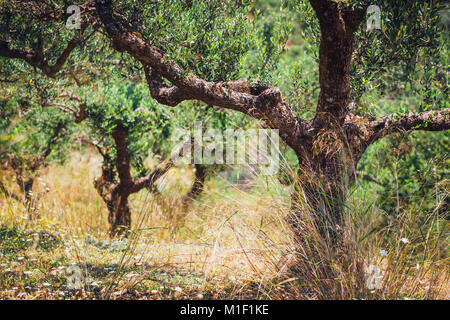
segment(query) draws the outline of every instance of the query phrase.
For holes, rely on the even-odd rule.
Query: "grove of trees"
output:
[[[0,151],[1,166],[12,169],[22,194],[17,194],[0,185],[3,193],[24,203],[32,216],[36,214],[40,195],[33,194],[33,181],[50,161],[65,162],[72,144],[92,145],[102,158],[102,170],[93,185],[107,206],[112,237],[132,227],[128,196],[144,189],[157,194],[156,181],[175,165],[171,157],[181,151],[173,149],[170,137],[176,127],[191,129],[195,120],[203,119],[217,129],[242,128],[255,121],[262,127],[278,130],[285,153],[293,155],[296,172],[286,180],[293,183],[291,213],[287,218],[299,245],[303,242],[305,219],[309,218],[326,242],[338,248],[345,225],[346,204],[358,178],[370,176],[371,182],[382,185],[387,199],[394,175],[377,176],[376,168],[383,164],[388,168],[398,134],[419,131],[424,132],[417,144],[414,139],[408,140],[408,151],[401,183],[407,188],[412,178],[424,186],[403,192],[429,197],[425,180],[413,177],[423,165],[422,159],[443,153],[443,163],[448,165],[448,130],[450,126],[450,111],[448,95],[448,24],[443,17],[448,10],[448,1],[429,0],[421,1],[362,0],[348,1],[314,0],[246,1],[241,0],[79,1],[58,0],[28,1],[13,0],[0,3],[0,127],[2,131]],[[201,193],[206,179],[212,173],[206,165],[196,164],[196,178],[184,202],[186,206]],[[400,112],[372,102],[371,96],[387,93],[401,100],[407,92],[409,99]],[[380,29],[368,30],[368,7],[375,5],[380,9]],[[302,53],[291,53],[287,66],[279,59],[293,43],[302,43]],[[70,4],[80,8],[79,28],[66,24],[76,17],[66,11]],[[150,169],[143,161],[150,151],[161,161]],[[387,209],[400,206],[380,197],[380,203]],[[445,167],[436,173],[442,180],[449,172]],[[27,137],[17,142],[13,138],[21,135]],[[384,156],[371,156],[375,151]]]

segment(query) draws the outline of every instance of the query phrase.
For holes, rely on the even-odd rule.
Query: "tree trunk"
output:
[[[128,200],[129,194],[125,192],[121,192],[114,190],[111,195],[111,201],[107,202],[109,213],[108,220],[111,226],[110,233],[110,237],[121,236],[127,236],[130,230],[131,226],[131,213]]]
[[[312,151],[305,154],[304,148],[302,154],[298,154],[299,164],[298,176],[295,185],[295,190],[292,196],[292,205],[294,212],[289,218],[289,222],[293,229],[296,237],[301,237],[301,220],[309,217],[314,224],[316,229],[323,239],[331,243],[337,243],[341,237],[344,221],[343,222],[345,204],[348,193],[348,189],[354,180],[355,171],[357,159],[348,152],[347,148],[335,147],[343,144],[338,139],[330,143],[324,143],[316,144],[321,149],[307,148]]]
[[[34,179],[30,178],[29,179],[25,181],[21,187],[21,190],[24,196],[24,204],[28,213],[32,211],[34,211],[33,204],[33,193],[32,188],[33,190]]]
[[[119,235],[127,236],[131,229],[131,213],[128,199],[131,194],[136,193],[145,188],[150,190],[157,180],[165,174],[174,164],[172,157],[149,172],[146,176],[135,179],[131,173],[130,158],[127,141],[129,129],[119,124],[112,133],[117,153],[115,162],[111,161],[111,158],[107,152],[104,152],[102,148],[97,148],[103,157],[104,161],[102,167],[102,176],[94,180],[94,186],[99,194],[107,205],[109,213],[108,220],[111,226],[110,235],[112,237]],[[178,156],[184,151],[184,146],[178,150],[176,155]],[[115,181],[118,174],[119,182]]]
[[[306,213],[306,217],[311,217],[319,233],[323,238],[332,242],[336,242],[339,237],[339,231],[342,227],[342,220],[344,208],[345,194],[337,188],[341,188],[335,184],[330,188],[327,182],[317,181],[300,181],[296,184],[296,188],[292,197],[293,201],[294,216],[290,216],[290,223],[297,235],[299,219],[304,219]]]
[[[192,202],[194,200],[202,193],[204,189],[204,185],[207,173],[206,174],[207,168],[205,165],[198,164],[195,164],[195,175],[194,182],[190,190],[184,197],[182,203],[183,201],[183,208],[187,209]]]

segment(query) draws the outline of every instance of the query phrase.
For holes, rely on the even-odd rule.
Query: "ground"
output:
[[[75,153],[69,163],[63,166],[55,164],[44,170],[39,178],[35,192],[49,189],[38,205],[39,218],[31,220],[21,204],[12,199],[0,198],[0,299],[260,299],[317,298],[313,290],[305,290],[303,280],[290,273],[293,244],[284,217],[289,211],[289,187],[281,186],[274,177],[256,180],[251,189],[234,184],[220,177],[209,181],[201,198],[185,211],[181,205],[181,197],[189,188],[193,175],[189,168],[175,168],[160,182],[161,196],[155,196],[143,191],[132,197],[133,233],[128,239],[112,239],[108,238],[107,210],[91,183],[100,171],[100,160],[91,152]],[[376,297],[418,298],[437,297],[448,297],[448,264],[444,258],[433,265],[433,270],[425,260],[413,276],[410,270],[402,281],[390,278],[389,288],[372,294]],[[376,241],[366,246],[364,254],[372,253],[375,257],[370,264],[377,264],[385,278],[394,276],[406,266],[417,266],[409,257],[400,259],[402,265],[398,265],[398,256],[387,257],[379,256],[382,249]],[[3,171],[3,179],[10,188],[14,188],[13,178]],[[407,247],[400,243],[394,248],[385,248],[390,254]],[[343,272],[351,283],[352,274]]]

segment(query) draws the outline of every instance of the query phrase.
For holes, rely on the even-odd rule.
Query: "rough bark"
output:
[[[394,133],[414,130],[431,131],[441,131],[450,129],[450,108],[445,108],[447,109],[434,110],[418,113],[412,113],[404,115],[393,114],[371,120],[364,126],[367,133],[366,144],[369,145],[387,135]]]
[[[327,0],[311,0],[310,2],[317,15],[319,21],[321,32],[321,38],[319,52],[319,70],[320,94],[315,117],[313,123],[313,127],[318,128],[326,128],[330,126],[342,126],[344,122],[349,102],[350,92],[350,67],[353,48],[354,33],[364,17],[365,10],[348,7],[339,7],[338,3]]]
[[[349,187],[355,175],[357,161],[345,122],[348,111],[350,92],[350,67],[353,50],[354,33],[364,17],[364,10],[347,7],[340,7],[336,2],[325,0],[311,0],[310,2],[317,15],[321,31],[321,38],[319,52],[319,69],[320,93],[315,116],[311,124],[312,133],[308,139],[304,139],[302,147],[296,150],[299,161],[299,170],[296,185],[297,194],[293,195],[294,215],[289,218],[292,223],[302,215],[302,210],[312,217],[323,236],[334,241],[338,236],[339,230],[342,226],[342,220],[345,200]],[[293,223],[294,230],[298,229],[297,223]]]
[[[130,194],[127,192],[116,187],[111,195],[111,200],[107,204],[109,212],[108,221],[111,226],[110,233],[111,237],[123,235],[127,235],[130,230],[131,226],[131,213],[128,199]]]

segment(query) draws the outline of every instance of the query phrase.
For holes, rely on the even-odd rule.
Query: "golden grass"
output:
[[[377,209],[368,210],[362,202],[351,199],[346,231],[346,243],[338,258],[322,244],[312,228],[304,235],[310,246],[296,248],[284,219],[289,212],[290,204],[289,189],[280,185],[275,179],[259,179],[251,191],[245,191],[219,178],[209,181],[200,201],[196,202],[185,212],[181,205],[181,196],[189,189],[193,175],[189,168],[174,168],[158,183],[163,195],[155,196],[143,191],[131,197],[133,235],[128,239],[108,239],[107,209],[91,183],[100,171],[100,159],[88,152],[84,154],[75,153],[66,166],[52,165],[43,171],[35,186],[35,193],[50,188],[40,202],[40,219],[30,222],[23,207],[13,200],[0,198],[0,227],[20,230],[17,237],[33,242],[37,232],[46,231],[61,240],[60,244],[49,250],[41,250],[35,245],[25,247],[12,254],[1,254],[0,259],[0,298],[37,298],[56,299],[68,296],[66,268],[75,263],[83,272],[84,289],[69,296],[77,298],[203,298],[260,298],[264,299],[309,298],[351,299],[356,298],[448,298],[448,257],[438,257],[433,247],[439,239],[431,235],[428,242],[409,246],[398,241],[387,246],[382,229],[370,235],[371,230],[377,225]],[[382,275],[382,288],[373,290],[365,288],[364,273],[369,265],[376,265]],[[317,261],[327,261],[332,278],[325,281],[318,276]],[[14,188],[13,178],[3,175],[2,180],[10,188]],[[402,230],[393,236],[397,240],[405,237]],[[379,250],[386,250],[387,256],[381,258]],[[404,213],[405,226],[411,217]],[[416,267],[419,255],[422,262]],[[326,248],[318,253],[316,248]]]

